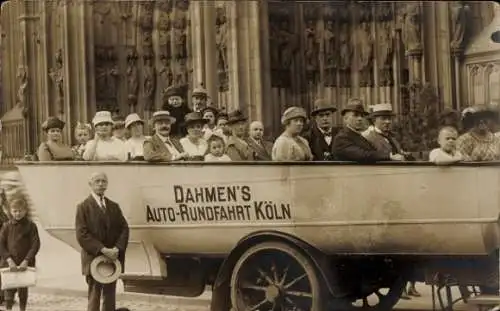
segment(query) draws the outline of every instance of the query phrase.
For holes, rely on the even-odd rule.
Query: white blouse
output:
[[[143,149],[144,141],[149,138],[147,137],[143,136],[138,138],[133,137],[129,138],[125,143],[127,151],[130,155],[131,159],[135,158],[136,157],[142,157],[144,154]]]
[[[198,144],[194,144],[188,137],[183,137],[185,138],[180,139],[180,143],[182,146],[184,150],[184,152],[188,153],[190,157],[197,156],[204,156],[206,153],[208,147],[207,142],[203,139],[199,139]]]
[[[206,154],[204,160],[207,162],[228,162],[232,161],[230,157],[226,154],[221,155],[223,156],[218,157],[211,154]]]
[[[109,140],[100,140],[96,142],[95,140],[91,140],[87,142],[83,156],[83,159],[87,161],[127,161],[127,152],[125,144],[123,141],[112,136]],[[95,149],[95,153],[93,157],[91,157],[91,152],[90,152],[93,148],[93,144],[97,144],[97,146]]]

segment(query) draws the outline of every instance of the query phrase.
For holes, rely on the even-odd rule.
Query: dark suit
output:
[[[81,251],[82,273],[86,278],[89,287],[88,292],[89,298],[88,307],[88,311],[98,311],[102,290],[103,300],[103,304],[102,311],[115,311],[116,295],[116,282],[109,284],[100,284],[93,279],[90,273],[90,264],[95,257],[102,255],[101,250],[104,247],[110,248],[117,247],[119,250],[118,258],[122,265],[122,272],[124,271],[125,261],[125,254],[128,243],[129,234],[129,230],[127,222],[122,213],[118,204],[105,197],[105,211],[100,207],[92,195],[91,195],[77,206],[77,210],[75,222],[77,240],[82,249]]]
[[[273,143],[263,140],[260,141],[260,145],[256,140],[252,138],[247,138],[247,142],[250,148],[253,152],[255,162],[256,161],[272,161],[271,155],[272,151]]]
[[[339,128],[332,127],[331,131],[332,139],[330,144],[326,143],[325,136],[315,124],[305,135],[306,140],[307,139],[313,155],[313,161],[324,161],[333,160],[332,150],[332,146],[334,138],[339,131]]]
[[[172,161],[173,156],[168,149],[165,144],[159,136],[155,134],[144,142],[143,146],[144,160],[152,162],[165,162]],[[182,146],[177,139],[170,137],[170,140],[173,146],[181,153],[183,152]]]
[[[379,161],[390,161],[390,153],[378,151],[371,143],[360,134],[344,126],[335,137],[332,144],[332,152],[335,160],[342,161],[352,161],[362,163],[373,163]]]

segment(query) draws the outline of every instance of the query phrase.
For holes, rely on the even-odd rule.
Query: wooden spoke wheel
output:
[[[321,283],[311,260],[295,248],[284,243],[278,242],[266,242],[254,246],[248,249],[237,262],[232,273],[230,294],[233,311],[323,311],[324,298]]]
[[[389,287],[373,287],[372,289],[363,291],[366,292],[357,300],[352,302],[352,307],[351,311],[387,311],[392,310],[399,300],[404,290],[407,283],[402,277],[397,277],[392,283]]]

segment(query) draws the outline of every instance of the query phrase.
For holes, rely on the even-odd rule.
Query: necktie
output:
[[[105,210],[106,210],[106,206],[105,204],[104,197],[102,196],[100,196],[100,204],[102,209]]]

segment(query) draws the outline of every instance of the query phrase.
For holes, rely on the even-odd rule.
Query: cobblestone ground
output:
[[[86,311],[87,300],[83,297],[76,297],[59,295],[55,295],[34,293],[30,293],[29,296],[28,306],[27,310],[38,311]],[[117,303],[117,307],[126,307],[133,311],[207,311],[209,310],[208,306],[178,305],[180,306],[166,304],[158,302],[151,302],[136,300],[119,300]],[[18,311],[18,305],[16,304],[13,309],[14,311]],[[1,306],[0,310],[4,310]]]

